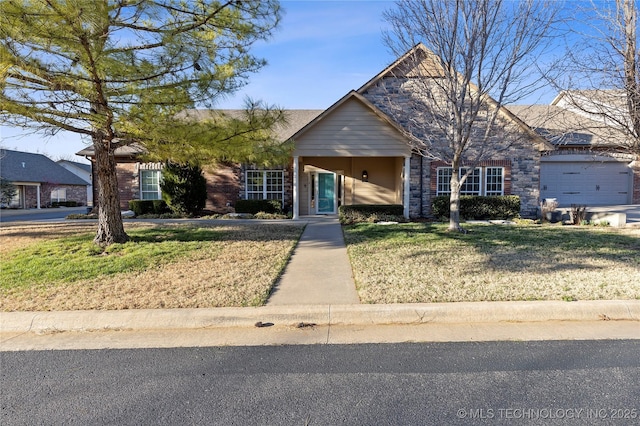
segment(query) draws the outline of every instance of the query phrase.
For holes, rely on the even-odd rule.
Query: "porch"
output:
[[[337,214],[339,206],[359,204],[402,204],[404,208],[404,216],[409,218],[409,157],[293,157],[293,216],[295,220],[301,215],[328,215]]]

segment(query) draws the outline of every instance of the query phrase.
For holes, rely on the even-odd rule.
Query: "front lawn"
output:
[[[343,228],[359,295],[363,303],[396,303],[474,301],[640,299],[640,228],[615,228],[525,225],[508,226],[500,225],[466,224],[467,234],[446,232],[446,225],[412,223],[392,225],[360,224]]]
[[[113,244],[104,250],[92,243],[95,229],[88,225],[61,224],[57,225],[0,228],[0,236],[3,242],[0,252],[0,311],[36,310],[123,309],[237,306],[256,306],[264,303],[273,285],[283,270],[304,228],[300,225],[267,224],[204,226],[126,224],[131,241],[124,244]]]

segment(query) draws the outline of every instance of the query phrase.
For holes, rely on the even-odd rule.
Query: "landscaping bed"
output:
[[[363,223],[343,228],[360,300],[364,303],[397,303],[482,301],[640,299],[640,228],[627,228],[578,227],[554,225],[512,225],[464,224],[469,233],[447,232],[445,224],[418,223],[385,225]]]
[[[96,225],[75,224],[8,226],[0,228],[0,236],[3,242],[0,251],[0,311],[107,309],[180,308],[235,306],[258,306],[264,304],[273,285],[282,272],[302,232],[303,224],[265,224],[209,226],[203,225],[160,225],[133,223],[124,225],[132,240],[124,244],[114,244],[103,250],[92,243]]]

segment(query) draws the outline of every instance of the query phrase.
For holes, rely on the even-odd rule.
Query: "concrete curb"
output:
[[[6,333],[32,333],[41,334],[73,331],[77,332],[131,330],[167,330],[246,327],[254,327],[257,322],[291,326],[301,323],[312,323],[318,325],[344,325],[357,326],[440,323],[450,324],[473,323],[568,321],[595,321],[604,320],[627,321],[640,321],[640,300],[590,301],[567,302],[553,301],[519,302],[476,302],[384,305],[336,305],[268,306],[253,308],[152,309],[109,311],[10,312],[0,312],[0,331]]]

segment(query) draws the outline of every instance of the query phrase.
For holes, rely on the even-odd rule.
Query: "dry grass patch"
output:
[[[583,227],[468,225],[469,234],[448,233],[444,225],[420,224],[403,224],[388,226],[363,224],[345,228],[345,236],[359,294],[363,303],[397,303],[475,301],[640,299],[640,229],[626,228],[622,229]]]
[[[3,283],[0,290],[0,311],[39,310],[116,309],[239,306],[256,306],[265,302],[274,283],[282,272],[303,229],[299,224],[260,224],[208,226],[163,226],[127,224],[127,231],[134,240],[97,256],[106,258],[107,264],[92,269],[83,277],[71,279],[50,279],[43,282],[33,278],[26,286],[23,282]],[[12,247],[0,253],[4,271],[24,249],[34,253],[45,246],[52,257],[61,257],[60,253],[51,248],[77,242],[79,247],[92,239],[94,228],[75,227],[76,232],[65,227],[36,231],[2,229],[2,236],[11,235]],[[131,269],[109,270],[130,256]],[[86,262],[97,254],[86,254]],[[60,230],[56,237],[51,235]],[[52,258],[51,264],[58,263]]]

